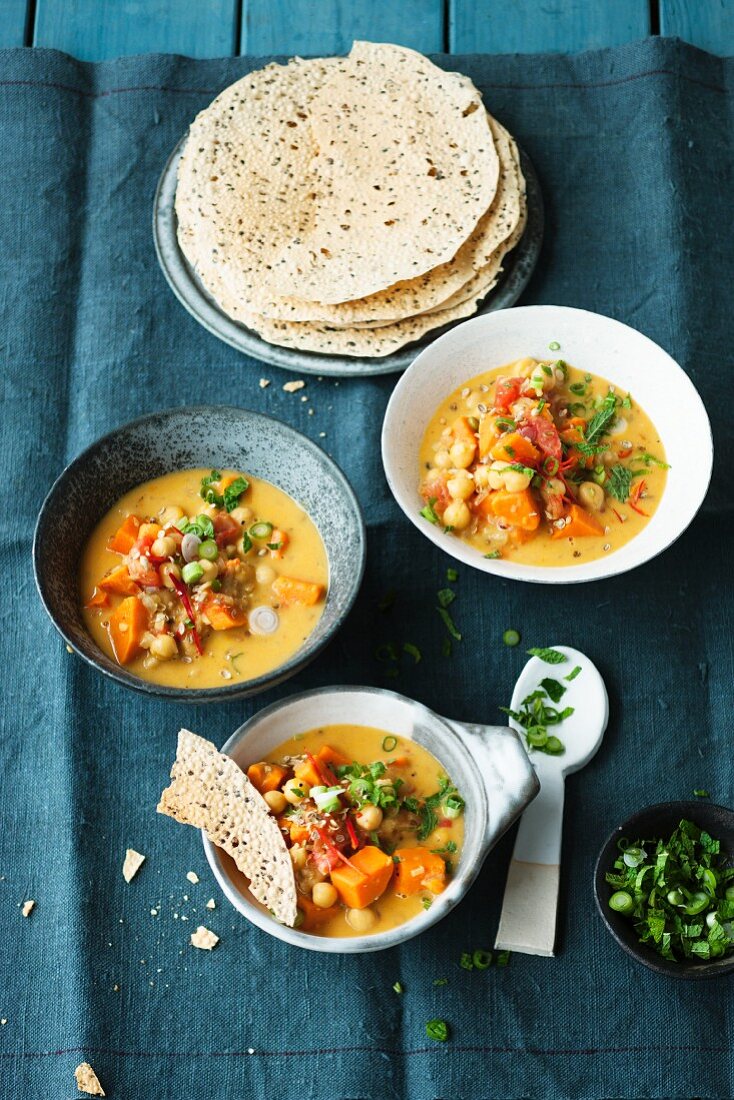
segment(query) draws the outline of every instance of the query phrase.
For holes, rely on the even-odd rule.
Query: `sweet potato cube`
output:
[[[304,581],[299,579],[280,575],[272,584],[273,591],[283,605],[299,604],[310,606],[317,604],[322,597],[324,590],[322,585],[317,583]]]
[[[124,596],[133,596],[139,591],[139,587],[131,577],[126,565],[120,564],[109,571],[99,582],[99,587],[106,592]]]
[[[395,889],[398,894],[411,895],[427,889],[434,893],[440,893],[445,887],[446,867],[440,855],[433,853],[426,848],[418,847],[397,849],[394,854],[398,861],[395,865]]]
[[[141,521],[135,514],[129,514],[109,542],[108,547],[111,551],[124,555],[128,553],[137,540]]]
[[[344,904],[350,908],[362,909],[371,904],[381,896],[390,882],[394,865],[391,857],[375,846],[369,845],[354,853],[350,858],[351,866],[340,865],[331,870],[331,880]]]
[[[119,664],[124,665],[132,661],[139,651],[142,638],[148,626],[148,614],[141,600],[134,596],[129,596],[120,603],[110,617],[108,629],[115,656]]]
[[[604,534],[604,527],[597,518],[577,504],[571,504],[568,509],[567,518],[571,520],[565,526],[553,529],[552,538],[598,536]]]
[[[284,766],[263,761],[250,765],[247,770],[248,777],[252,783],[261,794],[278,789],[289,775],[289,769]]]

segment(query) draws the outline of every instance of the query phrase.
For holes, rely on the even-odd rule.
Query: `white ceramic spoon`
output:
[[[500,949],[545,956],[554,956],[561,850],[565,776],[582,768],[597,752],[607,725],[609,709],[605,685],[595,665],[581,652],[566,646],[553,646],[569,659],[561,664],[550,664],[534,656],[525,666],[513,693],[511,708],[519,712],[523,699],[539,686],[544,678],[556,679],[567,689],[559,703],[547,702],[561,710],[568,705],[574,707],[574,713],[560,724],[549,728],[549,734],[558,736],[565,744],[565,752],[555,757],[532,749],[528,753],[541,785],[539,794],[522,815],[509,869],[495,947]],[[582,668],[570,683],[565,679],[577,665]],[[525,744],[524,732],[518,723],[509,718],[509,724],[521,733]]]

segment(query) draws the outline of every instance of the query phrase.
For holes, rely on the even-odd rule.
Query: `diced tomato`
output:
[[[510,407],[518,398],[521,392],[525,379],[518,377],[508,377],[499,379],[496,384],[493,402],[494,407],[504,412],[509,411]]]
[[[435,502],[433,506],[438,515],[441,516],[452,499],[448,491],[447,484],[447,479],[442,474],[434,474],[425,482],[421,485],[420,492],[421,496],[427,503],[432,500]]]
[[[321,838],[317,838],[313,843],[312,850],[312,857],[317,868],[323,873],[328,873],[342,862],[339,856],[335,845],[329,846],[325,845]]]
[[[560,462],[562,458],[562,450],[561,441],[557,429],[554,424],[543,417],[537,417],[525,422],[519,428],[520,433],[533,442],[544,454],[554,458]]]
[[[136,583],[143,587],[161,587],[160,577],[157,569],[147,557],[142,557],[136,561],[130,563],[130,573]]]
[[[226,545],[237,541],[242,532],[241,526],[226,513],[218,513],[213,520],[213,524],[215,532],[215,540],[220,548]]]

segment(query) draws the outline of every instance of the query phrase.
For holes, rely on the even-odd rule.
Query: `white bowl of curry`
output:
[[[691,523],[704,499],[711,476],[713,449],[709,420],[700,397],[684,370],[655,342],[621,322],[583,310],[556,306],[530,306],[501,311],[463,323],[422,351],[395,388],[387,409],[382,434],[383,461],[389,485],[400,507],[425,536],[456,559],[483,571],[512,579],[546,583],[570,583],[602,579],[635,568],[665,550]]]

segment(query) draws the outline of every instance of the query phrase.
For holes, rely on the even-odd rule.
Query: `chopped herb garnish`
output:
[[[420,649],[412,643],[407,642],[403,644],[403,651],[413,658],[414,662],[417,664],[422,659],[422,655]]]
[[[433,507],[435,505],[437,498],[430,498],[427,504],[420,510],[419,514],[428,521],[433,524],[439,524],[439,518]]]
[[[508,965],[510,958],[511,952],[507,950],[499,953],[497,957],[497,961],[496,965],[499,967],[504,967]]]
[[[587,391],[587,387],[585,383],[573,383],[569,385],[569,390],[573,393],[578,396],[585,396]]]
[[[560,343],[554,340],[548,346],[550,351],[555,351],[560,350]]]
[[[494,550],[484,555],[485,559],[495,560],[501,558],[501,550]]]
[[[219,507],[223,507],[223,498],[217,491],[213,489],[213,484],[219,482],[222,476],[221,472],[217,470],[212,470],[210,474],[201,479],[200,488],[200,497],[209,503]]]
[[[224,489],[223,497],[223,501],[225,509],[228,513],[233,511],[238,505],[241,496],[246,492],[249,487],[249,481],[240,475],[233,482]]]
[[[527,650],[528,655],[539,657],[542,661],[551,664],[558,664],[563,663],[567,660],[566,656],[555,649],[546,647],[535,647]]]
[[[641,455],[635,456],[638,459],[647,465],[647,466],[652,465],[656,466],[662,469],[670,469],[670,465],[647,452],[646,452]]]
[[[447,589],[442,589],[437,592],[437,598],[441,607],[447,608],[456,598],[456,593],[451,589],[445,588]]]
[[[631,395],[628,393],[625,398],[621,402],[621,407],[627,409],[632,409],[632,404]]]
[[[617,398],[613,392],[609,391],[595,414],[587,426],[585,436],[585,442],[590,445],[597,444],[616,416]]]
[[[432,898],[426,896],[421,899],[424,910],[430,909],[432,902]]]
[[[633,474],[631,470],[619,464],[610,467],[608,471],[608,478],[605,484],[605,489],[609,494],[622,503],[625,503],[628,499],[633,478]]]
[[[474,965],[471,953],[467,952],[463,952],[460,957],[459,966],[464,969],[468,970],[472,970],[474,967]]]
[[[446,978],[433,979],[433,986],[443,986],[448,984],[448,979]]]
[[[504,631],[502,638],[504,644],[509,647],[513,647],[519,644],[521,637],[518,631],[513,629],[509,629]]]
[[[450,636],[456,641],[462,641],[462,635],[458,630],[451,616],[445,607],[438,607],[437,610]]]
[[[540,686],[545,690],[547,695],[554,703],[558,703],[567,690],[558,680],[550,678],[546,678],[541,681]]]
[[[402,983],[397,981],[393,984],[392,988],[396,994],[402,994],[404,990]]]
[[[429,1038],[435,1041],[444,1042],[448,1040],[449,1036],[449,1029],[446,1021],[439,1019],[431,1019],[426,1024],[426,1033]]]
[[[446,574],[448,582],[456,582],[458,579],[458,571],[452,568],[448,568]]]
[[[615,889],[608,901],[610,908],[632,920],[640,942],[645,943],[663,957],[674,962],[683,958],[707,961],[734,952],[734,939],[731,922],[734,917],[734,869],[720,849],[720,843],[690,820],[682,819],[668,839],[641,839],[622,848],[612,870],[606,874],[606,881]]]
[[[694,789],[693,793],[695,797],[700,798],[706,798],[710,797],[709,791],[704,789]]]
[[[571,682],[579,675],[583,668],[579,665],[576,665],[572,671],[566,676],[564,678],[567,682]]]
[[[215,534],[213,523],[210,517],[201,513],[191,520],[181,521],[177,522],[177,529],[183,534],[194,534],[203,541],[213,539]]]
[[[498,417],[495,421],[495,426],[502,430],[507,430],[511,431],[516,429],[516,421],[510,418],[504,417]]]

